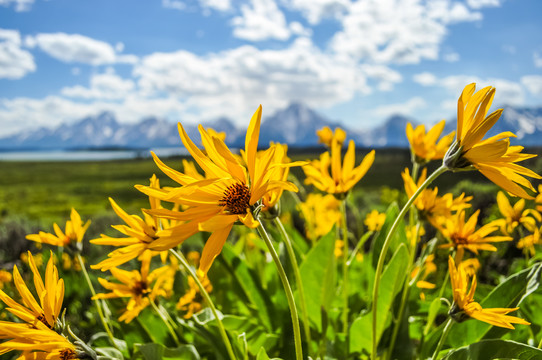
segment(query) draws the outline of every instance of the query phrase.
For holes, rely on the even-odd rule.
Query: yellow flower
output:
[[[456,141],[452,145],[444,158],[443,165],[452,170],[466,170],[477,169],[490,180],[513,195],[529,199],[533,198],[521,186],[536,192],[530,182],[523,176],[540,179],[539,175],[528,169],[515,163],[537,156],[529,154],[521,153],[523,146],[510,146],[510,137],[516,137],[512,132],[504,132],[482,141],[482,139],[500,117],[503,109],[498,109],[486,117],[495,93],[495,88],[491,87],[484,88],[475,93],[475,83],[465,87],[458,101],[457,132]]]
[[[501,215],[505,218],[496,220],[495,223],[499,225],[503,233],[507,235],[512,235],[516,227],[521,224],[532,233],[535,230],[537,222],[542,221],[542,216],[535,209],[525,209],[525,200],[523,199],[518,200],[512,207],[509,200],[503,192],[499,191],[497,195],[497,202]]]
[[[221,140],[221,141],[225,141],[226,137],[226,134],[223,130],[222,132],[218,132],[215,130],[209,127],[206,129],[210,136],[215,137]]]
[[[434,289],[436,285],[432,283],[427,281],[427,278],[433,273],[437,272],[437,267],[434,261],[434,255],[432,254],[425,258],[424,263],[420,266],[416,266],[412,271],[410,275],[412,279],[418,278],[415,286],[422,290]],[[420,298],[425,301],[425,293],[422,291],[420,293]],[[422,274],[419,272],[423,270]]]
[[[135,186],[149,196],[187,206],[185,211],[172,211],[164,209],[151,210],[149,213],[165,218],[187,221],[185,233],[165,240],[159,239],[150,244],[151,249],[162,251],[177,246],[195,232],[191,227],[195,226],[195,231],[204,231],[212,233],[204,246],[200,267],[204,274],[208,271],[214,259],[220,252],[234,224],[239,221],[252,229],[260,225],[254,216],[261,208],[261,200],[267,193],[281,189],[297,191],[295,185],[285,181],[272,179],[274,172],[270,171],[276,167],[298,166],[302,163],[281,163],[274,157],[278,147],[272,146],[259,156],[257,152],[262,110],[261,105],[252,117],[246,136],[244,155],[246,168],[219,138],[211,136],[200,124],[199,128],[205,150],[205,155],[190,139],[180,123],[179,130],[183,143],[207,176],[204,180],[197,179],[172,169],[164,164],[157,156],[153,154],[155,162],[164,173],[182,186],[178,188],[163,189],[141,186]]]
[[[517,324],[530,325],[530,323],[521,318],[505,315],[520,308],[493,308],[483,309],[480,304],[473,299],[477,284],[476,275],[472,275],[472,281],[469,290],[469,279],[464,267],[461,263],[456,267],[453,259],[450,255],[449,260],[449,270],[453,294],[453,304],[449,314],[455,321],[460,322],[472,318],[488,323],[492,325],[511,329],[515,329],[512,324]]]
[[[5,270],[0,270],[0,289],[3,289],[5,283],[8,283],[12,281],[12,274]]]
[[[84,225],[80,216],[73,207],[71,210],[70,219],[66,223],[65,231],[63,232],[55,222],[53,226],[55,234],[46,233],[41,231],[37,234],[31,234],[26,236],[26,239],[42,243],[63,247],[74,246],[77,250],[81,251],[81,243],[85,233],[91,222],[89,219]]]
[[[281,197],[284,190],[284,187],[279,187],[265,193],[261,199],[263,207],[261,211],[272,211],[273,207],[277,204]],[[274,159],[271,161],[275,164],[286,164],[290,162],[290,159],[287,155],[288,146],[284,144],[279,144],[271,143],[271,145],[274,149]],[[289,167],[277,166],[269,169],[269,181],[279,181],[286,182],[289,174]],[[258,161],[262,161],[262,157],[265,156],[265,151],[258,151]]]
[[[513,239],[508,236],[487,236],[495,231],[499,228],[494,223],[490,223],[483,226],[476,230],[476,226],[480,210],[477,210],[465,223],[465,213],[463,209],[445,220],[439,229],[443,236],[449,240],[449,244],[445,244],[438,246],[441,248],[453,248],[457,251],[456,256],[456,261],[459,262],[463,259],[464,249],[468,250],[477,255],[479,250],[495,251],[498,249],[490,243],[509,241]]]
[[[75,359],[79,359],[74,345],[62,335],[50,329],[38,329],[29,324],[22,324],[0,321],[0,339],[10,339],[0,344],[0,355],[5,354],[11,351],[22,351],[21,355],[16,359],[26,359],[30,360],[43,359],[58,359],[62,360]]]
[[[368,231],[379,231],[382,227],[386,219],[386,214],[384,213],[379,213],[378,211],[374,210],[367,214],[367,215],[364,221],[364,223],[367,227]]]
[[[433,189],[425,188],[415,200],[414,204],[418,210],[421,218],[427,220],[435,227],[439,226],[441,222],[450,217],[453,211],[459,211],[472,206],[468,202],[473,198],[470,196],[466,197],[464,193],[455,199],[452,194],[448,193],[442,196],[438,196],[438,187]],[[410,175],[408,168],[405,168],[404,172],[401,174],[403,179],[406,193],[410,199],[420,186],[425,182],[427,174],[427,169],[423,169],[417,183],[416,184]]]
[[[422,164],[432,160],[438,160],[443,158],[454,139],[455,131],[443,137],[437,142],[445,126],[445,122],[443,119],[426,133],[424,125],[419,125],[414,129],[410,122],[407,124],[406,133],[410,146],[412,155],[415,162]]]
[[[176,308],[187,313],[183,317],[186,319],[191,318],[194,314],[199,312],[203,307],[204,298],[203,298],[195,281],[192,277],[188,277],[188,282],[189,288],[185,295],[179,299]],[[210,293],[213,288],[208,277],[201,270],[197,270],[197,275],[200,281],[207,292]]]
[[[341,218],[340,203],[334,196],[329,194],[325,195],[310,193],[307,197],[306,201],[300,204],[299,207],[306,222],[306,236],[312,240],[316,240],[330,231],[335,224],[338,224]]]
[[[108,254],[108,258],[97,264],[91,266],[91,268],[105,271],[134,259],[149,249],[161,251],[168,249],[164,248],[156,249],[161,243],[176,241],[180,238],[183,239],[195,234],[198,230],[196,224],[171,221],[166,219],[159,219],[156,215],[152,214],[144,213],[144,219],[136,215],[129,215],[111,198],[109,198],[112,207],[115,212],[127,225],[115,225],[112,227],[126,236],[120,238],[112,237],[102,234],[100,238],[90,240],[91,244],[104,245],[109,245],[121,247]],[[151,210],[160,211],[162,208],[158,199],[149,197]],[[160,190],[159,182],[154,175],[151,179],[151,189]]]
[[[331,147],[333,140],[335,140],[342,146],[346,138],[346,133],[342,128],[336,127],[334,133],[327,125],[321,129],[317,130],[317,135],[319,139],[319,143],[326,145],[327,147]]]
[[[36,299],[25,283],[17,267],[14,265],[13,274],[14,285],[22,299],[22,304],[18,303],[0,289],[0,300],[7,306],[6,309],[14,315],[27,324],[15,324],[14,327],[27,328],[28,324],[35,329],[44,330],[54,329],[58,318],[61,312],[64,295],[64,283],[62,279],[59,279],[58,271],[53,262],[53,257],[52,252],[46,267],[45,278],[44,282],[41,276],[32,255],[29,251],[28,258],[30,268],[33,274],[34,285],[37,296]],[[4,328],[0,326],[0,338],[10,337],[4,333]]]
[[[341,165],[341,156],[342,144],[338,140],[334,138],[331,144],[331,149],[320,156],[320,160],[314,160],[303,167],[306,177],[305,183],[314,185],[319,190],[342,197],[355,185],[360,181],[374,162],[375,152],[373,150],[365,156],[361,164],[355,167],[355,145],[353,140],[351,140]]]
[[[536,210],[542,212],[542,185],[541,183],[538,187],[538,193],[535,199],[536,206]]]
[[[532,234],[525,236],[518,241],[517,246],[519,249],[523,249],[523,253],[526,254],[530,254],[530,256],[534,256],[536,252],[535,247],[533,246],[541,244],[540,243],[540,232],[538,228],[535,228]]]
[[[173,266],[163,266],[154,270],[149,273],[152,256],[151,252],[147,251],[141,257],[141,271],[136,270],[128,271],[114,267],[110,269],[111,274],[121,283],[111,282],[102,278],[97,279],[103,287],[112,292],[96,294],[92,299],[129,298],[128,303],[124,312],[119,318],[119,321],[131,322],[146,307],[159,296],[166,297],[171,290],[173,285],[175,270]]]

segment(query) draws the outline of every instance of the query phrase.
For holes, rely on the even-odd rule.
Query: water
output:
[[[178,155],[184,155],[188,154],[185,148],[178,147],[172,148],[156,148],[148,150],[118,150],[114,151],[108,150],[91,150],[85,151],[55,150],[33,151],[0,152],[0,161],[87,161],[98,161],[143,158],[151,157],[150,150],[154,151],[160,157],[166,157]]]

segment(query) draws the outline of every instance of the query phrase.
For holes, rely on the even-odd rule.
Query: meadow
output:
[[[27,307],[32,308],[28,293],[10,284],[18,268],[31,289],[31,273],[46,319],[51,307],[37,277],[45,273],[46,285],[59,287],[58,276],[63,279],[63,314],[53,311],[53,323],[41,317],[42,324],[23,328],[43,341],[16,337],[23,325],[14,320],[14,304],[2,297],[1,318],[8,325],[2,338],[14,338],[44,352],[22,352],[25,359],[49,353],[60,359],[269,359],[440,359],[536,358],[542,356],[542,316],[539,311],[542,250],[538,249],[542,219],[537,209],[542,199],[520,200],[507,194],[477,171],[445,173],[427,188],[401,172],[414,166],[409,149],[377,149],[374,162],[361,161],[371,157],[371,149],[357,149],[351,171],[365,167],[367,172],[347,190],[326,196],[319,177],[313,178],[298,165],[285,174],[280,166],[256,169],[253,176],[285,177],[300,190],[296,193],[285,191],[275,205],[264,207],[264,202],[251,208],[258,226],[238,214],[237,196],[220,201],[237,220],[215,260],[204,248],[213,243],[216,225],[190,227],[179,207],[172,208],[166,199],[179,185],[171,179],[181,175],[170,169],[192,174],[185,161],[193,158],[164,158],[162,166],[151,159],[118,160],[95,162],[0,162],[0,283],[4,292],[18,301],[20,293]],[[326,147],[288,150],[291,162],[317,159]],[[536,173],[542,173],[542,159],[538,157],[520,163]],[[0,353],[25,347],[1,342]],[[440,171],[438,160],[427,164],[428,174]],[[410,192],[419,190],[420,201],[415,203]],[[261,151],[258,162],[275,153]],[[425,173],[413,170],[412,176],[423,178]],[[541,154],[540,149],[526,149],[526,153]],[[505,201],[516,212],[503,210]],[[211,181],[201,178],[202,189]],[[535,189],[541,181],[532,178]],[[149,194],[163,198],[158,203]],[[144,246],[134,253],[132,246]],[[409,204],[415,209],[406,214]]]

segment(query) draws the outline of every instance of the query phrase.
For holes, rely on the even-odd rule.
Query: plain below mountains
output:
[[[140,149],[181,146],[176,124],[163,119],[152,117],[146,118],[137,123],[127,124],[118,122],[113,113],[104,112],[96,116],[90,116],[70,124],[64,124],[53,129],[45,128],[23,132],[6,137],[0,138],[0,150],[8,151],[25,150],[89,149],[123,149],[127,148]],[[302,104],[292,104],[286,108],[278,111],[273,115],[263,119],[260,135],[260,144],[267,144],[271,141],[283,143],[296,147],[310,147],[319,145],[316,130],[326,126],[333,128],[340,126],[346,130],[349,138],[355,140],[357,147],[409,147],[405,134],[405,129],[408,122],[416,124],[416,120],[400,115],[393,115],[381,125],[366,129],[350,129],[339,122],[331,120]],[[500,132],[511,131],[518,136],[513,142],[526,146],[542,146],[542,108],[504,107],[503,115],[487,135],[493,135]],[[210,121],[204,122],[204,126],[226,132],[227,136],[226,142],[233,147],[243,147],[246,128],[240,128],[227,118],[220,118]],[[197,125],[185,124],[185,129],[191,138],[199,139]],[[447,123],[446,134],[455,128],[455,120]]]

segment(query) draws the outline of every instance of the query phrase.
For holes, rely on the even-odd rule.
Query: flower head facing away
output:
[[[140,312],[159,296],[166,297],[171,289],[173,285],[175,270],[175,266],[163,266],[150,272],[150,266],[152,255],[150,251],[146,251],[141,257],[141,265],[140,270],[127,271],[114,267],[110,269],[111,273],[119,282],[112,282],[102,278],[98,279],[101,285],[111,292],[98,294],[92,299],[130,298],[123,314],[119,317],[119,321],[124,321],[128,323],[134,319]]]
[[[472,318],[488,323],[492,325],[511,329],[515,329],[512,324],[517,324],[530,325],[530,323],[520,318],[507,315],[507,314],[520,308],[491,308],[483,309],[479,303],[474,301],[474,296],[477,285],[476,275],[472,274],[472,281],[469,289],[469,278],[463,264],[459,263],[457,267],[451,255],[449,258],[449,271],[453,295],[453,304],[449,315],[455,320],[459,322]]]
[[[40,243],[44,243],[62,247],[75,246],[77,250],[81,251],[80,247],[85,233],[91,222],[90,220],[83,224],[80,216],[75,209],[71,208],[70,220],[66,221],[66,226],[64,232],[55,222],[53,226],[55,234],[46,233],[41,231],[37,234],[31,234],[26,236],[27,239]]]
[[[199,127],[205,152],[199,149],[188,136],[182,125],[179,123],[179,132],[183,143],[201,169],[205,172],[205,179],[195,178],[171,168],[163,163],[157,156],[153,154],[155,162],[163,172],[180,185],[180,187],[164,189],[159,189],[143,186],[136,186],[139,190],[151,197],[185,206],[183,211],[174,211],[162,209],[148,211],[148,213],[164,218],[186,222],[188,228],[195,226],[195,231],[205,231],[211,234],[204,247],[200,264],[200,268],[204,273],[208,271],[214,259],[220,252],[234,224],[238,221],[251,228],[258,227],[257,213],[263,208],[262,199],[267,194],[284,190],[298,191],[295,185],[284,180],[274,169],[301,165],[302,163],[284,163],[284,156],[275,156],[276,152],[281,150],[276,146],[272,146],[260,154],[257,152],[262,110],[260,106],[252,117],[246,136],[244,153],[242,158],[233,154],[221,139],[211,135],[203,126]],[[157,250],[166,250],[176,246],[193,234],[193,232],[163,241],[157,240],[150,248]]]
[[[521,225],[531,232],[535,230],[537,222],[542,221],[542,217],[540,213],[533,209],[525,209],[525,199],[520,199],[512,206],[506,195],[500,190],[497,195],[497,204],[500,212],[503,218],[496,220],[495,223],[499,225],[503,234],[511,235],[518,226]]]
[[[536,192],[530,181],[525,176],[540,180],[541,176],[526,168],[515,163],[537,156],[529,154],[522,153],[523,147],[519,146],[510,146],[510,137],[517,136],[510,132],[504,132],[483,140],[482,139],[498,120],[503,110],[499,109],[485,117],[492,103],[496,88],[487,87],[475,92],[475,83],[465,87],[458,101],[457,128],[456,140],[449,149],[442,163],[451,170],[461,170],[476,169],[493,182],[513,195],[529,199],[534,198],[526,192],[523,187],[527,188],[534,192]]]
[[[443,130],[446,122],[443,120],[434,126],[426,133],[424,125],[418,125],[415,129],[410,122],[407,124],[406,133],[410,146],[414,161],[423,164],[429,161],[442,159],[446,153],[455,136],[455,131],[443,137],[438,141],[437,141]]]
[[[339,197],[344,197],[361,179],[366,173],[374,162],[375,154],[374,150],[368,153],[357,167],[355,165],[355,143],[351,139],[344,157],[341,162],[342,143],[333,137],[330,150],[321,155],[319,160],[314,160],[303,167],[306,177],[305,183],[314,185],[317,189]]]

